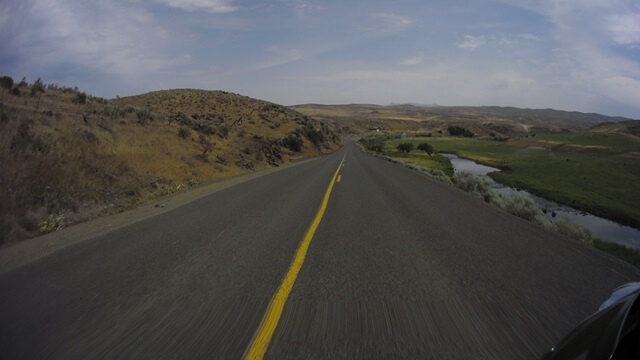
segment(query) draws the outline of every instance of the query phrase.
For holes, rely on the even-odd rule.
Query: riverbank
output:
[[[512,188],[493,180],[489,175],[493,174],[501,171],[499,169],[479,164],[467,159],[462,159],[452,154],[441,154],[450,159],[452,165],[456,173],[465,172],[473,174],[482,177],[493,190],[503,196],[525,196],[533,200],[543,213],[546,219],[550,222],[558,221],[564,217],[569,218],[572,222],[584,227],[590,231],[594,238],[615,243],[640,250],[640,230],[625,226],[603,218],[581,211],[572,208],[534,195],[525,190]]]
[[[550,222],[545,216],[534,200],[529,197],[511,193],[503,197],[492,189],[488,183],[479,176],[471,175],[473,184],[470,189],[466,189],[459,179],[453,178],[457,187],[481,197],[485,201],[493,204],[515,215],[538,224],[548,229],[590,244],[595,248],[640,268],[640,250],[613,242],[594,239],[589,231],[566,216],[561,216],[557,222]],[[451,177],[440,168],[444,168],[451,173],[455,173],[453,165],[446,156],[438,154],[434,156],[420,153],[397,151],[395,144],[387,138],[370,139],[360,145],[374,155],[405,166],[428,175],[438,180],[453,185]],[[410,141],[424,143],[424,139],[402,139],[394,142],[398,143]],[[372,143],[379,143],[380,146],[375,149],[370,149]],[[429,163],[437,163],[438,168],[428,167]],[[429,160],[424,161],[428,155]],[[502,164],[504,168],[507,164]]]
[[[415,145],[426,142],[431,145],[437,153],[451,153],[478,163],[498,168],[503,171],[488,174],[491,178],[498,182],[514,188],[525,189],[535,195],[626,225],[640,230],[640,187],[634,185],[640,183],[640,141],[621,134],[586,134],[572,135],[539,135],[533,138],[516,139],[503,142],[465,138],[447,137],[392,139],[386,140],[383,152],[395,157],[397,153],[396,147],[399,143],[409,142]],[[429,158],[427,154],[414,152],[400,156],[415,158]]]

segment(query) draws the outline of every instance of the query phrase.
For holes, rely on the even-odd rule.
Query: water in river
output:
[[[509,195],[516,194],[528,196],[534,200],[543,211],[546,211],[546,216],[551,222],[558,218],[562,215],[566,215],[575,222],[589,229],[592,233],[594,237],[606,241],[613,242],[640,249],[640,230],[628,226],[624,226],[609,220],[584,212],[578,211],[572,208],[540,197],[523,190],[514,189],[496,182],[487,175],[488,173],[501,170],[495,168],[479,164],[469,160],[460,158],[452,154],[442,154],[450,159],[455,172],[464,171],[484,177],[495,191],[503,195]]]

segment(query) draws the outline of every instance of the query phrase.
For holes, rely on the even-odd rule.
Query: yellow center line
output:
[[[244,359],[263,359],[283,311],[284,306],[295,282],[298,274],[302,266],[311,241],[321,221],[326,209],[331,193],[333,187],[338,177],[338,173],[344,162],[346,154],[342,159],[340,164],[336,170],[330,183],[327,189],[322,203],[311,225],[302,241],[290,266],[289,270],[270,303],[263,319],[249,347],[245,353]]]
[[[341,175],[339,175],[336,182],[338,182],[338,184],[341,180]]]

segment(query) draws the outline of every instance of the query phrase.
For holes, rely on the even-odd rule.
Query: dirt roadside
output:
[[[6,272],[12,269],[29,263],[38,259],[52,254],[66,247],[151,217],[170,211],[202,197],[250,180],[313,160],[312,158],[302,160],[275,168],[270,168],[219,180],[180,192],[158,198],[136,208],[119,213],[96,218],[83,223],[73,225],[58,231],[0,247],[0,273]]]

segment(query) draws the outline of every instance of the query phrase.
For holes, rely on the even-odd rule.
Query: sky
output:
[[[39,77],[45,82],[77,87],[96,96],[111,98],[173,88],[192,88],[229,91],[285,105],[308,103],[335,104],[362,103],[374,104],[407,103],[480,106],[487,105],[545,108],[599,113],[640,119],[640,0],[331,0],[110,0],[92,1],[70,0],[1,0],[0,5],[0,74],[32,82]]]

